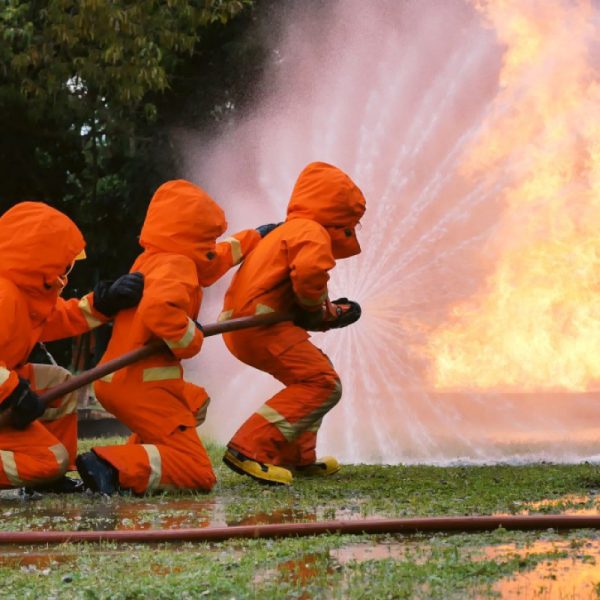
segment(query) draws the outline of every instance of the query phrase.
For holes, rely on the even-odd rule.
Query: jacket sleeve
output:
[[[293,290],[298,304],[303,310],[314,311],[319,310],[328,295],[327,283],[329,279],[329,270],[335,266],[335,262],[332,252],[330,239],[325,229],[316,223],[310,222],[303,222],[301,226],[299,221],[295,233],[287,239],[287,253]]]
[[[194,263],[189,259],[182,256],[170,256],[169,261],[159,266],[150,273],[145,274],[144,294],[137,310],[145,326],[156,336],[163,339],[174,355],[180,359],[192,357],[200,351],[203,340],[203,334],[188,314],[192,303],[192,294],[200,288]]]
[[[9,348],[14,336],[19,335],[16,324],[16,300],[8,293],[6,293],[4,289],[0,288],[0,313],[3,319],[3,325],[0,329],[0,349]],[[18,376],[16,371],[9,369],[0,351],[0,406],[18,384]]]
[[[231,268],[237,265],[251,252],[261,239],[260,234],[254,229],[247,229],[239,232],[221,241],[216,244],[216,257],[212,260],[216,261],[215,269],[210,278],[205,285],[210,285],[219,279]]]
[[[97,327],[111,320],[112,319],[95,310],[93,300],[94,294],[91,292],[80,299],[74,299],[66,300],[58,298],[55,308],[44,324],[40,337],[41,342],[50,341],[79,335]]]

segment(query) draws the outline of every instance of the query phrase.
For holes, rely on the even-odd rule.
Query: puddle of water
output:
[[[249,515],[239,520],[233,521],[229,521],[228,525],[232,526],[239,525],[253,525],[274,524],[304,522],[314,522],[318,520],[316,514],[296,509],[287,508],[269,512],[262,512]]]
[[[557,498],[550,498],[537,501],[517,503],[521,508],[518,514],[527,514],[541,512],[554,512],[550,509],[559,509],[562,514],[595,515],[600,514],[600,500],[594,496],[589,496],[569,494]]]
[[[562,558],[550,558],[540,563],[533,569],[519,573],[501,580],[495,584],[494,589],[503,599],[524,598],[531,598],[549,600],[578,600],[597,598],[596,587],[600,582],[600,548],[597,542],[588,542],[581,546],[573,547],[570,542],[559,540],[551,542],[539,540],[525,546],[518,546],[514,544],[507,544],[490,547],[484,550],[483,555],[487,560],[515,556],[526,558],[533,555],[567,552],[570,556]]]
[[[67,564],[75,562],[77,558],[77,554],[51,553],[20,551],[22,552],[8,552],[0,554],[0,567],[23,568],[31,568],[40,570],[61,564]]]
[[[353,561],[362,562],[372,560],[378,560],[393,559],[404,560],[410,553],[411,544],[402,543],[377,543],[373,544],[353,544],[330,550],[329,556],[337,561],[338,564],[343,565]]]
[[[115,497],[110,499],[97,499],[93,503],[74,506],[61,501],[50,507],[38,505],[35,501],[23,501],[0,504],[0,516],[8,522],[12,521],[18,526],[25,524],[29,531],[45,531],[70,529],[79,530],[135,530],[161,528],[214,527],[226,525],[224,504],[217,500],[197,500],[187,498],[153,502],[138,501],[134,502]]]

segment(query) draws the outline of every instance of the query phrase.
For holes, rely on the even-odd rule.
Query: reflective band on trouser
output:
[[[146,382],[150,382],[181,379],[182,377],[182,369],[178,366],[168,366],[166,367],[153,367],[144,369],[142,375],[142,381]]]
[[[164,339],[165,343],[167,344],[170,349],[184,349],[188,347],[193,341],[195,336],[196,330],[196,326],[194,322],[188,317],[188,325],[185,333],[179,340],[175,341]]]
[[[151,492],[155,490],[159,487],[162,475],[162,461],[160,453],[156,445],[142,444],[142,448],[146,451],[148,457],[150,472],[146,491]]]
[[[13,486],[18,487],[24,483],[19,477],[15,459],[13,452],[9,451],[4,451],[0,450],[0,463],[5,474],[8,480]]]
[[[79,301],[78,305],[90,329],[97,327],[103,324],[103,321],[95,317],[92,310],[89,299],[89,293]]]
[[[59,443],[47,448],[53,454],[57,464],[58,469],[53,469],[51,475],[47,477],[40,477],[24,479],[19,475],[14,452],[0,450],[0,463],[5,474],[11,485],[17,487],[39,483],[54,479],[58,476],[62,475],[67,470],[69,462],[69,455],[64,445]]]
[[[69,463],[69,455],[65,446],[60,443],[50,447],[49,449],[54,455],[61,471],[62,472],[66,471],[68,467]]]
[[[200,426],[206,421],[207,412],[211,399],[207,398],[203,405],[201,406],[195,414],[196,424],[196,429],[199,435],[198,431]]]
[[[317,300],[315,300],[300,296],[297,296],[298,301],[305,306],[318,306],[322,304],[326,299],[328,295],[328,291],[326,289]]]
[[[342,389],[341,382],[337,379],[334,389],[321,406],[292,424],[282,415],[266,403],[258,409],[256,413],[275,426],[288,442],[295,440],[303,431],[317,431],[324,416],[328,412],[336,405],[340,398]]]
[[[243,257],[242,247],[241,243],[236,237],[230,237],[223,240],[224,243],[229,243],[231,247],[232,267],[240,263]]]
[[[4,367],[0,367],[0,385],[2,385],[9,379],[10,375],[10,371]]]

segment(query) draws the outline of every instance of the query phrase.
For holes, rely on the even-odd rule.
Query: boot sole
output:
[[[286,481],[276,478],[261,477],[244,469],[242,460],[241,462],[235,457],[229,453],[226,453],[222,459],[225,465],[227,466],[235,472],[239,474],[247,476],[262,484],[271,485],[290,485],[292,481]],[[250,461],[256,463],[256,461]]]

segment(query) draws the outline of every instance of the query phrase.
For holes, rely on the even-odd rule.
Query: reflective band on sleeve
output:
[[[162,462],[159,450],[155,445],[142,444],[142,448],[146,451],[149,462],[150,472],[146,492],[152,492],[158,488],[162,475]]]
[[[0,385],[2,385],[9,379],[10,375],[10,371],[4,367],[0,367]]]
[[[275,312],[272,308],[266,305],[258,303],[256,307],[255,312],[256,315],[272,313]]]
[[[69,455],[66,447],[60,443],[50,447],[49,449],[54,455],[59,466],[60,470],[60,475],[65,473],[69,465]]]
[[[222,311],[219,315],[217,321],[221,322],[229,320],[232,316],[234,311],[232,310],[225,310],[227,311]]]
[[[297,296],[299,302],[304,305],[307,306],[318,306],[324,302],[327,297],[328,293],[326,289],[321,295],[318,300],[314,300],[299,296]]]
[[[188,316],[188,325],[185,333],[179,340],[175,341],[164,340],[170,349],[182,349],[186,348],[193,342],[195,335],[197,329],[195,324]]]
[[[325,414],[335,406],[341,397],[342,391],[341,381],[337,380],[334,388],[331,393],[325,400],[323,404],[307,415],[296,422],[292,424],[281,414],[266,403],[258,409],[256,413],[275,426],[288,442],[292,441],[304,431],[316,431],[318,428]]]
[[[0,463],[5,474],[10,484],[16,487],[20,487],[24,483],[19,477],[15,459],[13,452],[9,451],[4,451],[0,450]]]
[[[236,237],[230,237],[223,240],[224,243],[229,243],[231,247],[232,263],[234,266],[238,264],[242,260],[243,256],[242,247],[241,243]]]
[[[170,366],[166,367],[157,367],[147,368],[143,370],[142,381],[147,382],[181,379],[182,377],[182,369],[178,366]]]
[[[90,305],[89,299],[89,295],[85,295],[79,302],[78,305],[83,314],[86,321],[90,329],[97,327],[103,324],[103,321],[96,318],[93,314],[92,309]]]
[[[110,373],[100,378],[99,381],[105,382],[106,383],[111,383],[113,379],[115,373]]]

